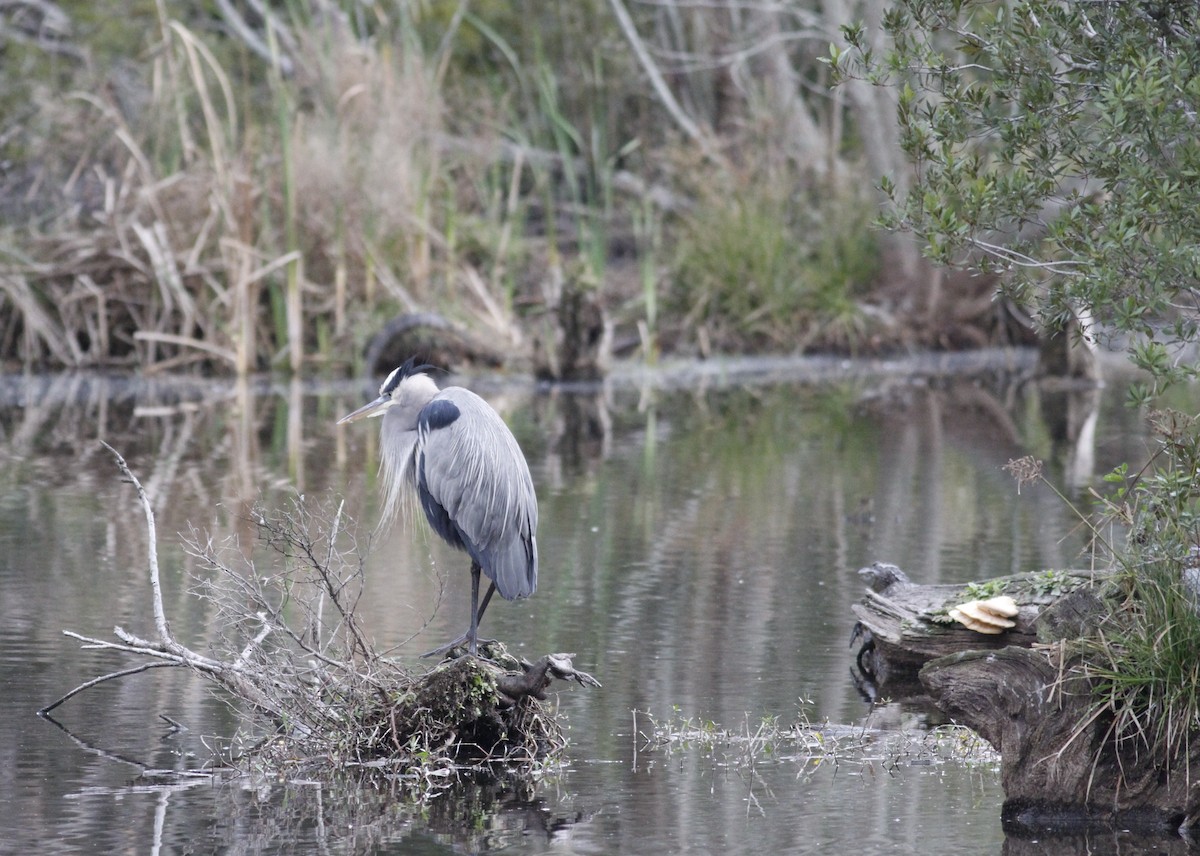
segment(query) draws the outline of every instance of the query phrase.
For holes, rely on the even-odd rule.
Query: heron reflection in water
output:
[[[464,551],[471,557],[471,611],[468,632],[424,656],[443,654],[466,642],[469,654],[478,654],[478,626],[493,594],[498,591],[505,600],[527,597],[536,590],[538,563],[536,540],[538,507],[529,467],[515,437],[495,410],[476,394],[459,386],[440,390],[426,372],[435,367],[409,360],[389,374],[374,400],[340,419],[338,425],[382,415],[381,448],[385,520],[394,515],[405,490],[414,490],[433,530],[451,546]],[[480,574],[489,578],[488,589],[479,601]]]

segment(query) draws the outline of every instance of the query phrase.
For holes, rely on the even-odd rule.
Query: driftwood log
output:
[[[1110,608],[1104,597],[1107,575],[1086,571],[1045,572],[998,578],[981,585],[915,585],[897,566],[877,563],[859,572],[869,586],[865,598],[852,609],[859,620],[855,630],[860,670],[875,695],[901,697],[924,693],[947,716],[979,733],[1001,753],[1001,781],[1006,795],[1001,818],[1009,831],[1120,829],[1192,830],[1200,819],[1200,740],[1188,745],[1171,758],[1136,737],[1114,740],[1111,716],[1099,706],[1093,685],[1070,642],[1092,631]],[[982,593],[1010,595],[1020,607],[1012,628],[992,636],[969,630],[949,617],[950,608]]]
[[[458,372],[481,366],[496,368],[504,364],[504,353],[499,347],[439,314],[431,312],[414,312],[398,315],[387,322],[368,342],[364,355],[365,370],[370,377],[383,376],[415,354],[425,361],[454,372]]]

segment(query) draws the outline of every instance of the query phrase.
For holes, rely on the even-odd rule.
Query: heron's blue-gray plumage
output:
[[[537,509],[536,497],[527,463],[507,425],[488,404],[469,390],[453,386],[440,391],[426,375],[416,374],[402,380],[394,390],[395,402],[384,415],[383,434],[386,515],[395,513],[403,483],[412,486],[433,529],[450,544],[468,552],[506,600],[528,596],[536,589],[538,565],[536,543]]]

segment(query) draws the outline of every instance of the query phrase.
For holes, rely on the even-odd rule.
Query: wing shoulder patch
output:
[[[460,417],[460,409],[451,401],[443,399],[435,399],[425,406],[420,412],[418,418],[419,429],[423,434],[449,426]]]

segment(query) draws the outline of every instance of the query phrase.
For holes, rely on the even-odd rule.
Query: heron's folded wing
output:
[[[426,509],[434,526],[452,524],[468,552],[477,560],[502,596],[508,599],[530,595],[536,587],[537,569],[536,533],[537,503],[527,463],[513,435],[498,414],[484,400],[464,389],[452,388],[444,391],[420,413],[422,441],[418,461],[418,488],[444,512],[445,521],[434,520],[438,509]]]

